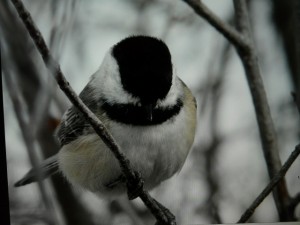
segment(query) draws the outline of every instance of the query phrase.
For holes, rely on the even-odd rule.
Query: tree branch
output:
[[[298,144],[295,148],[295,150],[293,151],[279,171],[260,194],[254,201],[241,217],[237,223],[244,223],[248,221],[248,220],[253,214],[255,210],[260,204],[269,194],[273,189],[284,177],[286,173],[298,156],[299,156],[300,152],[300,144]],[[298,194],[295,198],[296,203],[300,201],[300,194]]]
[[[300,116],[300,96],[298,96],[296,92],[292,92],[291,94],[293,98],[293,100],[299,113]]]
[[[207,20],[208,24],[209,23],[223,35],[224,35],[226,39],[234,45],[239,47],[241,48],[245,48],[248,46],[248,42],[245,38],[245,37],[240,34],[232,27],[223,21],[217,16],[199,0],[182,0],[185,2],[200,16]]]
[[[252,34],[250,30],[249,18],[245,0],[234,0],[234,4],[236,17],[236,23],[237,31],[225,23],[210,11],[201,1],[195,0],[182,0],[193,8],[197,14],[205,19],[231,42],[235,47],[242,61],[245,71],[254,106],[264,154],[265,159],[267,166],[270,179],[272,179],[281,167],[281,163],[279,155],[277,139],[264,87],[260,72]],[[289,197],[285,181],[283,178],[278,186],[278,187],[274,189],[274,197],[277,209],[281,220],[292,220],[293,218],[287,209],[287,204],[289,200]]]
[[[289,209],[293,212],[294,212],[296,208],[300,203],[300,193],[297,194],[290,200],[289,205]],[[300,180],[299,176],[298,177]]]
[[[205,163],[205,177],[207,182],[208,190],[207,198],[205,202],[206,211],[210,217],[212,223],[222,223],[222,221],[219,210],[219,199],[216,197],[220,188],[220,184],[217,178],[216,163],[216,159],[219,153],[220,147],[224,140],[224,137],[220,133],[218,129],[219,121],[219,115],[221,103],[223,95],[223,89],[225,77],[225,72],[228,66],[228,62],[230,59],[230,54],[231,46],[228,42],[224,42],[221,50],[220,51],[221,53],[217,63],[219,66],[218,70],[214,72],[215,67],[213,66],[209,68],[208,75],[208,82],[203,83],[203,87],[207,88],[206,92],[208,96],[206,98],[211,100],[211,105],[207,106],[201,107],[206,109],[211,108],[209,113],[210,115],[209,123],[210,125],[210,134],[211,140],[206,146],[202,146],[200,151],[204,153]],[[211,61],[215,63],[217,58],[214,56]],[[213,63],[210,65],[214,65]]]
[[[0,37],[1,41],[6,47],[2,53],[4,53],[3,62],[3,69],[7,68],[8,73],[15,76],[17,85],[10,90],[18,90],[26,106],[26,112],[22,111],[22,114],[26,113],[28,119],[31,118],[30,122],[31,126],[30,131],[36,143],[42,151],[43,157],[49,157],[58,152],[59,147],[53,135],[56,124],[50,124],[50,120],[54,120],[50,112],[43,109],[45,118],[41,118],[33,121],[34,116],[38,107],[44,107],[40,105],[37,105],[40,97],[40,90],[45,87],[44,81],[41,77],[40,64],[36,62],[40,57],[36,51],[28,51],[28,49],[32,50],[36,50],[32,41],[22,22],[18,17],[9,1],[5,0],[0,5],[0,23],[1,33]],[[61,207],[60,213],[62,216],[66,225],[94,225],[95,223],[90,213],[75,193],[71,185],[66,182],[64,177],[58,174],[51,177],[51,181],[55,197],[58,203]],[[62,115],[65,110],[67,105],[60,103],[62,99],[57,97],[56,93],[52,97],[54,102]],[[57,87],[56,81],[49,74],[46,80],[50,81],[52,88]],[[26,132],[23,127],[20,127],[22,132]],[[42,124],[32,124],[40,122]],[[22,207],[18,204],[17,208]],[[21,112],[19,109],[17,113]]]
[[[295,58],[294,62],[298,62],[300,61],[300,4],[298,0],[294,0],[292,3],[293,11],[293,21],[295,25],[294,34],[294,42],[295,52],[294,56]],[[295,79],[295,85],[294,83],[295,89],[295,90],[292,94],[293,98],[298,110],[300,116],[300,65],[299,63],[295,63],[294,76],[295,78],[299,78],[297,79]]]
[[[250,26],[249,17],[246,5],[246,1],[242,0],[234,0],[234,4],[236,15],[236,24],[237,28],[244,36],[249,38],[249,44],[248,48],[237,48],[237,51],[240,56],[244,67],[254,106],[260,134],[264,155],[270,179],[272,179],[281,167],[281,164],[276,134],[269,107],[258,63],[256,50],[254,44],[253,37]],[[288,221],[292,220],[292,217],[288,211],[287,206],[287,202],[290,200],[285,181],[283,178],[278,186],[273,191],[276,206],[280,217],[280,221]]]
[[[80,111],[96,132],[102,140],[112,152],[118,161],[121,168],[126,178],[129,185],[133,187],[138,185],[142,183],[142,179],[137,176],[137,172],[133,170],[129,160],[127,158],[121,151],[119,146],[115,140],[103,124],[89,109],[76,94],[64,76],[61,70],[59,65],[53,58],[40,32],[33,21],[29,12],[25,8],[23,4],[20,0],[11,0],[15,7],[26,28],[39,51],[47,68],[49,69],[54,76],[59,86],[73,104]],[[166,214],[166,208],[162,209],[160,204],[154,199],[144,190],[143,186],[141,186],[141,191],[139,194],[139,196],[158,221],[164,224],[176,224],[175,220],[169,220],[169,217],[166,216],[168,213],[172,215],[169,211]]]
[[[18,122],[21,129],[24,141],[29,157],[31,163],[34,169],[38,168],[38,159],[35,153],[36,149],[34,143],[34,137],[31,131],[30,123],[26,120],[25,111],[26,113],[24,101],[22,101],[21,95],[19,91],[14,87],[18,86],[13,78],[14,78],[13,74],[6,71],[4,73],[5,80],[10,98],[11,98]],[[49,214],[49,224],[53,224],[53,225],[57,222],[57,218],[55,216],[53,203],[50,199],[48,194],[46,191],[44,183],[41,182],[42,178],[41,171],[37,171],[38,183],[38,187],[40,191],[45,207]]]

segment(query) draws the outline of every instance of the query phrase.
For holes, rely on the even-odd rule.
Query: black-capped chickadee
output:
[[[196,124],[196,102],[191,92],[181,79],[177,77],[173,67],[169,50],[164,42],[156,38],[145,36],[132,36],[122,40],[111,48],[106,55],[101,66],[82,91],[79,96],[90,109],[106,126],[130,161],[134,169],[139,172],[144,181],[144,188],[149,190],[169,178],[181,169],[186,159],[194,140]],[[59,171],[74,185],[81,187],[99,195],[110,196],[126,192],[126,185],[118,161],[78,110],[73,105],[65,113],[57,130],[57,137],[61,146],[59,153],[47,159],[41,164],[40,168],[43,175],[49,175]],[[32,169],[14,186],[21,186],[37,180]]]

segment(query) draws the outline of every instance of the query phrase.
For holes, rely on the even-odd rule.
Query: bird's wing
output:
[[[61,146],[65,145],[73,141],[82,135],[88,134],[94,132],[89,123],[84,117],[80,111],[79,111],[74,105],[67,110],[62,119],[61,123],[58,128],[56,134]],[[87,85],[80,94],[79,96],[89,109],[99,117],[101,117],[102,113],[101,107],[102,103],[100,99],[96,97],[91,87]]]
[[[54,173],[58,172],[58,167],[57,154],[50,157],[45,160],[38,166],[37,170],[33,169],[32,169],[20,180],[13,185],[16,187],[23,186],[30,183],[38,181],[38,175],[37,171],[39,171],[41,176],[41,179],[44,179],[49,176],[54,174]]]
[[[81,135],[91,133],[93,132],[93,130],[88,122],[84,118],[80,111],[76,107],[72,106],[66,111],[63,117],[59,126],[56,134],[61,146],[65,145],[71,142]],[[82,100],[93,113],[97,113],[97,116],[102,115],[101,105],[102,105],[101,101],[96,98],[91,88],[88,84],[79,95]],[[59,171],[57,158],[57,154],[42,162],[37,168],[41,173],[41,178],[44,179],[49,176],[50,176]],[[16,188],[17,187],[32,183],[38,181],[37,170],[31,169],[22,179],[15,183]]]

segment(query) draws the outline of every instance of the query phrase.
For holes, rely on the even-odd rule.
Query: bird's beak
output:
[[[149,103],[144,106],[147,120],[150,121],[154,120],[153,119],[153,112],[154,104]]]

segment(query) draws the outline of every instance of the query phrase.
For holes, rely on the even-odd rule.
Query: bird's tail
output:
[[[15,187],[18,187],[26,185],[38,181],[38,175],[37,171],[38,169],[39,170],[41,174],[41,178],[44,179],[58,172],[59,171],[58,167],[57,154],[54,155],[48,158],[44,161],[38,166],[37,170],[34,169],[32,169],[25,174],[25,176],[14,184]]]

